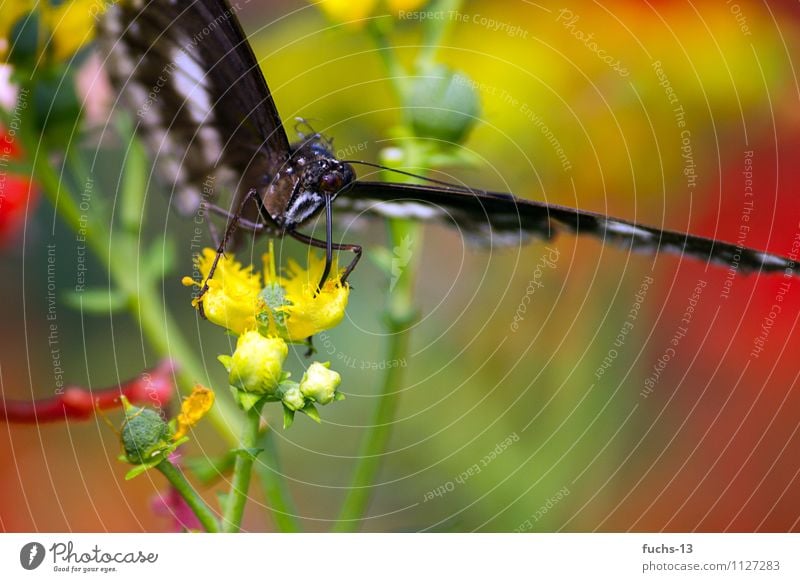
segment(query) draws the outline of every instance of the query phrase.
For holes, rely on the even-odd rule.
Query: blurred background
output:
[[[409,250],[421,259],[417,296],[422,318],[413,328],[401,402],[363,531],[795,531],[800,529],[800,394],[798,388],[800,281],[780,276],[731,276],[727,269],[667,256],[653,257],[569,236],[516,249],[477,251],[466,246],[457,231],[430,225]],[[796,2],[723,2],[699,5],[681,1],[590,3],[565,2],[556,9],[516,0],[497,2],[467,1],[442,48],[439,59],[474,79],[482,100],[482,116],[464,147],[479,163],[468,169],[440,169],[447,179],[789,254],[800,231],[800,91],[793,56],[800,47],[800,11]],[[250,1],[239,13],[284,120],[303,115],[349,156],[375,161],[402,116],[371,40],[354,27],[332,23],[304,1]],[[164,531],[170,522],[151,511],[150,498],[165,485],[154,472],[126,483],[114,432],[101,420],[37,426],[4,425],[0,439],[0,528],[6,531]],[[386,340],[382,315],[391,282],[367,259],[356,269],[347,320],[315,343],[341,374],[347,400],[324,409],[321,427],[304,417],[277,435],[281,467],[308,531],[326,531],[336,516],[385,371]],[[74,285],[75,239],[42,201],[27,219],[27,229],[6,237],[2,251],[0,385],[4,398],[48,397],[53,392],[47,317],[47,244],[60,244],[56,276],[66,289]],[[131,318],[84,316],[59,302],[60,338],[66,381],[102,387],[134,375],[157,360]],[[208,366],[209,382],[226,398],[224,371],[214,358],[230,351],[231,339],[197,317],[179,277],[191,273],[192,223],[170,212],[154,184],[146,211],[150,235],[176,239],[181,268],[163,285],[168,304]],[[410,64],[420,41],[418,20],[397,19],[397,51]],[[377,221],[340,235],[369,247],[387,244],[386,226]],[[219,454],[226,447],[209,425],[198,427],[190,454]],[[245,528],[258,531],[274,529],[255,486]],[[88,283],[107,286],[103,269],[89,260]],[[302,256],[300,243],[287,241],[282,251]],[[114,165],[100,181],[114,192]],[[290,363],[302,370],[301,348]],[[277,406],[266,417],[279,427]]]

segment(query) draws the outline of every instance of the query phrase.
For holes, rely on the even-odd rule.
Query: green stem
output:
[[[377,46],[379,55],[389,75],[393,87],[396,94],[395,97],[401,103],[405,101],[408,94],[408,74],[400,62],[391,43],[382,27],[387,19],[378,20],[373,19],[368,22],[367,29],[368,32]]]
[[[427,9],[431,12],[448,15],[448,17],[443,19],[433,19],[426,21],[421,49],[415,63],[417,71],[423,72],[430,68],[435,62],[435,56],[444,38],[457,20],[450,15],[460,11],[464,0],[439,0]]]
[[[46,198],[50,201],[56,212],[69,227],[77,233],[81,228],[81,214],[75,201],[76,197],[72,193],[65,181],[60,179],[44,153],[37,151],[36,143],[27,136],[26,132],[20,132],[24,146],[28,155],[37,155],[32,164],[32,176],[42,190]],[[102,225],[98,224],[92,227],[93,236],[87,238],[87,242],[95,254],[101,257],[106,249],[108,240],[108,233],[102,229]]]
[[[399,401],[403,379],[404,368],[398,366],[387,370],[382,390],[379,396],[378,405],[372,417],[370,427],[362,440],[358,460],[349,489],[342,506],[337,522],[332,530],[338,532],[351,532],[357,530],[360,523],[363,518],[371,496],[373,483],[380,467],[380,463],[390,437],[393,422]],[[395,361],[406,357],[408,351],[410,335],[405,324],[398,325],[388,318],[389,324],[390,341],[388,357]]]
[[[122,232],[114,237],[113,241],[102,220],[94,219],[88,227],[85,238],[88,245],[110,274],[115,287],[123,290],[129,296],[129,307],[148,340],[162,357],[170,357],[179,364],[178,381],[183,393],[190,394],[195,384],[207,376],[204,366],[194,355],[169,312],[162,295],[155,286],[155,281],[138,281],[130,267],[135,264],[139,251],[140,221],[126,220]],[[77,199],[68,186],[58,175],[45,156],[39,153],[33,163],[33,177],[64,222],[76,233],[82,230],[82,215],[76,203]],[[219,399],[209,413],[209,418],[221,436],[234,447],[237,443],[236,432],[241,423],[240,416],[231,403]],[[78,152],[67,158],[71,169],[82,183],[86,183],[85,167],[80,160]],[[30,156],[37,151],[36,142],[21,131],[23,135],[23,145]],[[140,178],[128,172],[125,179],[134,181]],[[94,195],[102,198],[101,193],[95,188]],[[125,188],[126,192],[133,192],[133,188]]]
[[[334,531],[345,532],[355,531],[364,517],[371,495],[371,489],[380,467],[380,463],[389,440],[404,380],[405,368],[398,366],[387,369],[382,389],[378,397],[378,404],[360,446],[359,456],[349,489],[342,506]],[[407,359],[410,342],[410,327],[418,316],[414,301],[414,292],[418,262],[413,251],[421,246],[422,231],[417,223],[402,219],[391,219],[389,223],[392,247],[408,248],[411,243],[412,257],[405,266],[390,295],[385,316],[389,341],[387,361],[401,361]],[[389,165],[415,167],[419,162],[416,158],[420,151],[414,139],[406,141],[404,161],[396,162],[383,161]]]
[[[181,471],[168,460],[164,460],[155,467],[168,479],[170,483],[181,496],[196,516],[207,532],[215,533],[220,531],[219,523],[215,515],[212,511],[187,480]]]
[[[242,431],[231,483],[231,489],[226,498],[223,519],[223,531],[227,533],[234,533],[240,531],[244,507],[248,498],[247,494],[250,482],[253,463],[257,454],[256,448],[258,440],[260,417],[260,407],[257,406],[248,411]]]
[[[261,481],[265,498],[268,502],[270,511],[276,527],[280,532],[299,532],[303,530],[297,517],[298,513],[285,480],[281,475],[281,468],[278,458],[277,449],[273,430],[269,427],[262,435],[259,441],[259,445],[264,451],[264,456],[272,460],[272,467],[264,463],[256,464],[255,469]]]

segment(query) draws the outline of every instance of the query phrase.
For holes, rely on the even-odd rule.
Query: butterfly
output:
[[[137,113],[139,130],[156,154],[159,170],[173,187],[173,204],[182,214],[193,214],[202,206],[228,220],[228,228],[218,250],[218,260],[237,228],[275,236],[288,236],[326,250],[326,266],[320,285],[329,277],[333,251],[351,251],[355,255],[341,277],[346,281],[362,254],[361,245],[334,243],[332,233],[333,211],[438,221],[458,228],[470,242],[493,246],[515,246],[531,240],[551,239],[560,232],[593,236],[635,251],[670,253],[729,266],[735,263],[738,272],[795,272],[793,259],[687,233],[661,229],[597,213],[525,199],[509,194],[453,185],[433,180],[420,184],[366,181],[358,178],[353,164],[372,164],[337,159],[327,138],[313,132],[291,144],[256,58],[237,19],[236,12],[225,0],[124,0],[109,6],[101,30],[108,54],[106,67],[115,86]],[[326,240],[318,240],[298,230],[325,211]],[[233,202],[227,209],[214,203],[220,192],[231,192]]]

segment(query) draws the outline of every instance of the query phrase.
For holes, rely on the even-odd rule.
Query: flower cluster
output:
[[[208,320],[238,335],[237,345],[233,355],[222,355],[218,358],[228,372],[229,385],[236,401],[245,411],[269,401],[281,402],[284,409],[284,427],[290,426],[297,411],[319,422],[316,405],[325,405],[345,397],[337,391],[341,378],[338,373],[329,369],[329,363],[314,362],[308,367],[299,383],[290,379],[291,374],[283,369],[288,353],[288,343],[306,342],[311,336],[338,325],[343,319],[349,296],[349,286],[341,282],[337,264],[332,265],[332,272],[337,274],[318,287],[325,265],[325,258],[310,254],[307,268],[302,268],[296,261],[289,261],[286,276],[278,276],[272,251],[263,256],[264,274],[255,273],[252,266],[245,266],[228,256],[221,256],[213,276],[208,279],[217,253],[208,247],[196,258],[196,269],[202,276],[202,282],[186,277],[182,281],[186,286],[207,287],[204,293],[193,301],[193,305],[202,311]]]
[[[311,336],[338,325],[343,319],[349,295],[349,286],[342,283],[338,277],[330,277],[321,288],[316,288],[324,270],[325,259],[309,254],[309,265],[305,270],[294,261],[289,262],[287,276],[279,276],[276,271],[273,252],[263,255],[264,269],[263,279],[251,266],[244,267],[231,257],[223,255],[218,262],[213,278],[208,279],[216,254],[213,249],[207,248],[196,258],[196,269],[202,276],[202,282],[184,276],[183,285],[201,287],[207,283],[207,291],[192,302],[194,306],[201,309],[208,320],[239,335],[249,330],[259,330],[263,335],[280,337],[288,342],[304,342]],[[338,270],[335,260],[331,271],[336,274]]]
[[[329,363],[314,362],[308,367],[299,383],[289,379],[291,374],[283,370],[283,364],[288,353],[288,348],[285,340],[279,337],[266,337],[257,331],[247,331],[238,338],[236,350],[232,356],[222,355],[218,358],[229,373],[229,383],[235,398],[242,408],[248,410],[260,402],[281,401],[284,408],[284,427],[290,426],[296,412],[302,412],[319,423],[319,417],[314,404],[325,405],[337,400],[344,399],[344,395],[336,391],[342,379],[338,373],[329,369]]]

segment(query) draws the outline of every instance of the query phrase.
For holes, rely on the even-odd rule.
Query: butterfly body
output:
[[[598,213],[518,197],[510,194],[440,183],[434,185],[366,181],[358,179],[351,165],[334,157],[328,141],[316,134],[291,146],[261,69],[231,6],[224,0],[194,0],[190,2],[121,0],[110,5],[101,28],[111,80],[137,114],[140,133],[145,137],[168,184],[176,207],[185,214],[195,213],[200,204],[215,205],[224,192],[232,195],[231,202],[211,209],[230,220],[219,254],[233,238],[237,222],[253,232],[292,237],[327,251],[326,277],[331,266],[333,250],[351,250],[356,256],[342,275],[345,279],[362,254],[360,245],[332,243],[333,205],[343,215],[400,217],[439,222],[456,227],[465,240],[484,246],[515,246],[532,240],[551,239],[560,232],[592,236],[630,251],[668,253],[734,267],[738,273],[773,272],[797,273],[794,259],[683,232],[666,230]],[[326,240],[320,241],[297,231],[324,208],[326,212]]]
[[[322,138],[314,138],[293,145],[290,158],[271,180],[261,196],[262,206],[277,225],[285,231],[289,231],[299,227],[319,213],[325,206],[327,197],[332,201],[340,192],[355,180],[356,174],[351,165],[340,161],[328,150]]]

